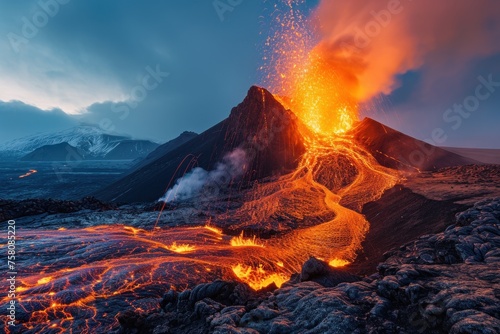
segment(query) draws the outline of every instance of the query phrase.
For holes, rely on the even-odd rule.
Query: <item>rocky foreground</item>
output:
[[[480,201],[471,208],[458,214],[455,222],[442,233],[424,236],[386,254],[386,260],[378,266],[378,273],[362,278],[351,275],[347,272],[330,269],[325,263],[313,258],[305,263],[300,274],[296,275],[280,289],[269,287],[268,291],[253,292],[244,284],[237,282],[216,281],[212,283],[198,285],[192,289],[181,292],[170,290],[166,293],[157,310],[148,314],[132,311],[122,313],[118,318],[121,326],[119,333],[239,333],[243,334],[266,333],[486,333],[500,333],[500,198]]]
[[[28,199],[19,201],[17,200],[10,200],[0,199],[0,221],[5,221],[22,217],[44,214],[69,213],[82,211],[83,210],[101,211],[108,210],[113,210],[117,208],[117,205],[103,202],[91,197],[87,197],[80,200],[66,200],[44,199]]]

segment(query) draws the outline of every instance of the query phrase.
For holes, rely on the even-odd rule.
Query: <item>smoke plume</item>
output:
[[[217,163],[214,169],[210,171],[197,167],[191,170],[188,174],[177,180],[176,184],[165,193],[165,195],[158,201],[170,202],[187,200],[200,194],[205,189],[210,189],[212,193],[211,195],[216,194],[224,187],[228,186],[232,181],[242,176],[248,165],[246,151],[238,148],[225,155],[222,162]]]
[[[456,0],[450,1],[420,0],[416,1],[408,0],[354,0],[344,1],[322,0],[313,17],[317,20],[321,40],[315,48],[322,53],[324,57],[337,65],[337,71],[344,71],[344,76],[351,78],[351,82],[358,82],[354,94],[358,101],[365,101],[381,93],[388,94],[398,87],[397,75],[421,68],[425,63],[424,80],[435,80],[437,73],[441,76],[453,75],[474,60],[500,52],[500,1],[488,0]]]

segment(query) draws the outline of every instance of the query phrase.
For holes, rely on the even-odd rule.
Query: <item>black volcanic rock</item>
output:
[[[286,109],[265,89],[253,86],[249,90],[245,100],[232,110],[228,118],[189,141],[136,171],[94,194],[98,198],[105,200],[127,203],[153,201],[159,199],[169,187],[174,185],[176,180],[196,165],[210,171],[228,153],[237,148],[244,149],[250,162],[243,180],[248,181],[286,172],[294,169],[297,165],[299,158],[305,151],[298,128],[298,120],[292,112]]]
[[[0,221],[5,221],[22,217],[42,214],[45,213],[51,214],[58,213],[66,213],[75,212],[83,210],[93,210],[97,211],[108,210],[113,210],[117,208],[116,205],[102,202],[92,197],[87,197],[80,200],[74,201],[68,201],[49,199],[28,199],[20,201],[14,200],[8,200],[0,199]]]
[[[299,281],[294,283],[309,281],[315,282],[325,287],[333,287],[341,283],[346,282],[353,282],[361,280],[356,276],[351,274],[344,269],[333,268],[326,262],[318,259],[314,257],[310,257],[303,265],[299,277]]]
[[[128,174],[137,170],[143,167],[160,158],[166,154],[187,142],[199,135],[193,132],[185,131],[175,138],[159,146],[147,155],[144,159],[140,161],[134,166],[133,166]]]
[[[159,145],[150,141],[146,140],[122,140],[117,146],[104,156],[104,160],[131,160],[143,157],[145,157],[158,147]]]
[[[332,287],[325,287],[315,282],[309,281],[287,284],[269,294],[263,294],[251,302],[238,298],[215,301],[209,298],[199,299],[213,294],[203,292],[196,298],[194,307],[178,307],[181,298],[173,295],[166,299],[175,306],[150,314],[140,314],[141,319],[137,321],[137,314],[129,313],[122,322],[121,333],[158,333],[168,327],[168,333],[198,332],[203,333],[391,333],[406,333],[410,334],[427,333],[441,334],[448,333],[500,333],[500,281],[498,275],[500,271],[500,198],[478,202],[471,208],[457,215],[454,225],[450,225],[444,232],[423,236],[391,252],[387,260],[379,265],[378,273],[359,281],[342,283]],[[232,284],[228,282],[216,281],[193,288],[192,291],[218,291]],[[308,271],[323,275],[328,271],[318,260],[309,260]],[[187,292],[184,300],[189,300],[191,292]]]
[[[83,160],[85,157],[83,151],[73,146],[66,142],[52,145],[45,145],[36,149],[30,153],[26,155],[19,160],[23,161],[63,161],[71,159],[74,160]]]
[[[418,194],[399,184],[384,192],[380,199],[365,204],[362,209],[362,213],[370,223],[370,228],[362,244],[362,248],[355,262],[350,265],[352,271],[358,274],[368,274],[374,271],[378,263],[384,261],[384,253],[393,248],[398,247],[403,243],[408,242],[426,234],[441,232],[446,228],[457,212],[466,209],[466,206],[447,201],[440,201],[432,200]],[[398,231],[398,233],[391,233],[387,231]]]
[[[413,171],[418,170],[435,170],[446,167],[471,164],[482,164],[477,161],[453,153],[411,137],[369,118],[366,118],[349,131],[349,134],[353,136],[355,140],[371,153],[381,165],[394,169],[409,170]]]

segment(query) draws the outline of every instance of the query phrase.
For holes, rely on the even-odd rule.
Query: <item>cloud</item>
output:
[[[145,3],[113,0],[109,1],[90,0],[86,1],[72,1],[60,7],[58,13],[17,53],[11,47],[7,38],[0,39],[0,84],[5,87],[0,94],[0,100],[17,99],[42,109],[58,108],[71,113],[85,113],[84,118],[99,120],[103,118],[99,113],[106,113],[120,132],[127,132],[136,137],[147,137],[163,142],[184,130],[202,131],[226,117],[233,106],[240,102],[248,88],[256,81],[255,70],[259,61],[259,52],[255,46],[259,44],[259,15],[262,4],[255,2],[244,2],[226,14],[222,23],[211,1],[200,0],[181,2],[149,1]],[[130,99],[132,89],[140,83],[148,66],[153,68],[158,65],[171,75],[131,112],[126,120],[119,119],[104,108]],[[1,2],[0,9],[5,19],[0,22],[0,36],[4,37],[11,32],[21,34],[24,17],[29,19],[41,9],[37,2]]]
[[[260,53],[275,9],[273,2],[245,1],[226,13],[222,23],[211,1],[203,0],[183,1],[150,1],[146,3],[114,0],[71,1],[60,6],[59,10],[18,53],[13,50],[7,37],[9,33],[22,34],[24,18],[30,20],[41,9],[37,1],[0,1],[0,86],[0,101],[19,100],[43,110],[61,109],[65,112],[81,114],[81,121],[98,124],[108,118],[116,132],[161,142],[172,138],[185,130],[201,132],[226,117],[231,109],[241,101],[249,87],[259,81],[257,68],[262,64]],[[423,0],[415,1],[401,0],[402,11],[391,16],[391,21],[358,52],[366,69],[359,77],[362,86],[357,94],[365,100],[382,92],[390,95],[400,113],[412,112],[410,124],[397,123],[398,115],[391,109],[387,110],[389,125],[408,132],[415,128],[440,126],[440,114],[451,105],[469,95],[478,75],[493,73],[495,78],[500,78],[499,61],[494,56],[499,53],[499,2],[486,0],[473,1],[461,0],[446,2]],[[313,13],[321,24],[321,38],[326,46],[333,47],[355,37],[359,28],[366,35],[367,24],[378,21],[372,13],[387,10],[390,0],[360,1],[323,1]],[[115,110],[131,99],[132,90],[141,83],[148,66],[154,67],[158,64],[171,75],[125,116]],[[491,135],[497,135],[489,124],[498,124],[498,93],[482,105],[479,117]],[[39,130],[26,122],[10,122],[8,133],[25,133]],[[418,82],[410,87],[404,86],[408,73],[418,73]],[[304,11],[306,15],[317,2],[308,0]],[[460,134],[465,138],[475,136],[464,127]],[[374,109],[381,109],[383,104],[374,104]],[[0,127],[6,124],[0,117]]]
[[[37,133],[63,130],[78,125],[79,121],[73,117],[68,115],[59,109],[54,109],[45,111],[18,101],[13,101],[8,103],[0,101],[0,143],[2,142]]]

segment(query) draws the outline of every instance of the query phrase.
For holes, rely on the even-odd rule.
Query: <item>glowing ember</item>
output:
[[[249,285],[252,289],[257,290],[264,288],[268,286],[274,282],[279,289],[284,282],[288,281],[288,276],[278,273],[267,273],[264,269],[261,263],[257,268],[238,263],[236,266],[232,266],[232,270],[235,275],[241,280]]]
[[[358,118],[358,109],[356,95],[358,84],[356,77],[352,74],[363,70],[357,63],[345,61],[342,54],[334,53],[323,43],[316,45],[316,38],[311,31],[310,23],[297,8],[305,2],[301,0],[286,0],[282,6],[275,5],[278,14],[276,18],[277,24],[283,28],[276,31],[268,40],[267,45],[270,49],[264,58],[267,64],[260,69],[267,70],[266,84],[278,95],[281,102],[295,113],[303,123],[316,133],[329,137],[336,134],[346,133]]]
[[[323,48],[320,45],[311,51],[305,64],[302,64],[290,75],[294,81],[292,95],[289,106],[299,118],[315,132],[327,136],[344,133],[351,128],[353,124],[357,119],[357,105],[356,101],[349,93],[349,80],[341,74],[335,61],[334,57],[323,52]]]
[[[19,178],[24,178],[29,176],[33,174],[39,172],[36,170],[32,169],[30,170],[26,173],[22,175],[19,176]]]
[[[238,247],[243,247],[247,246],[254,247],[264,247],[264,245],[256,240],[256,237],[254,236],[251,238],[245,238],[244,236],[244,232],[240,232],[242,233],[237,237],[233,237],[230,242],[231,246]]]
[[[341,259],[336,258],[330,261],[329,260],[329,265],[333,267],[343,267],[349,264],[351,262]]]
[[[205,225],[204,228],[215,233],[220,235],[222,234],[222,230],[213,226],[207,225]]]
[[[52,279],[53,278],[49,276],[38,280],[37,283],[38,285],[42,285],[47,283],[51,281]]]
[[[124,229],[128,231],[130,231],[135,235],[136,235],[141,232],[147,232],[143,229],[136,228],[129,226],[124,226]]]
[[[195,251],[196,247],[188,244],[178,244],[175,242],[174,242],[169,246],[165,246],[165,248],[171,251],[178,253],[183,253]]]

